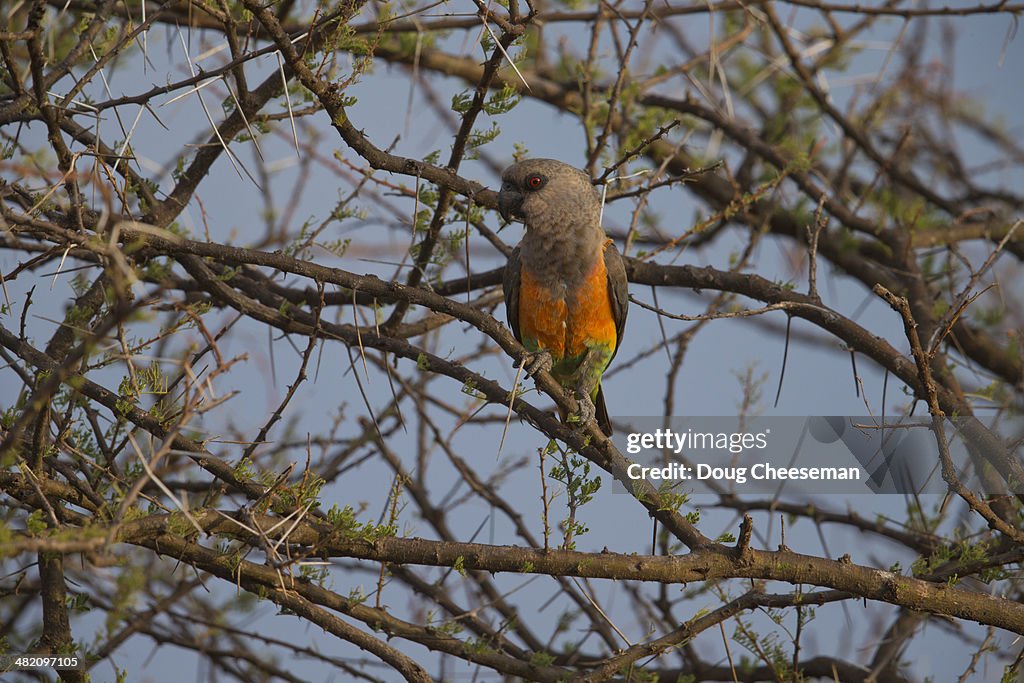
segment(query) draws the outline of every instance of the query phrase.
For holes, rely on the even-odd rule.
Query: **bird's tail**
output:
[[[602,388],[599,383],[594,403],[596,410],[596,420],[598,424],[605,436],[611,437],[613,433],[611,422],[608,413]]]

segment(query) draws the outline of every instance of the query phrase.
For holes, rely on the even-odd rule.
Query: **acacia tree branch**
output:
[[[1024,606],[1012,600],[948,585],[944,582],[934,583],[852,563],[848,558],[832,560],[785,550],[770,551],[748,548],[742,553],[718,544],[675,556],[646,556],[524,548],[410,538],[385,537],[368,540],[347,538],[328,524],[302,522],[287,532],[287,543],[309,547],[314,555],[352,558],[394,564],[448,567],[458,564],[468,569],[491,572],[532,573],[678,584],[726,578],[752,578],[826,587],[863,597],[934,614],[941,614],[971,620],[1024,634]],[[167,543],[170,515],[158,514],[123,523],[116,533],[116,541],[159,548]],[[232,519],[244,520],[242,516],[210,510],[196,510],[191,514],[207,533],[237,537],[258,547],[262,538],[248,533]],[[210,563],[221,564],[222,556],[177,537],[173,552],[165,547],[164,553],[208,557]],[[278,518],[254,517],[261,529],[274,527]],[[272,584],[281,580],[270,567],[259,567],[270,572]],[[743,601],[723,619],[745,608]],[[276,538],[284,532],[280,529],[269,537]]]

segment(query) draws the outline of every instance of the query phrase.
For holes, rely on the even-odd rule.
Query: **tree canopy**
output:
[[[58,672],[67,681],[171,679],[186,660],[197,680],[794,681],[1018,680],[1024,653],[1022,470],[1020,446],[1024,150],[1019,124],[999,112],[1019,110],[1017,4],[846,3],[809,0],[679,2],[115,0],[27,0],[4,5],[0,73],[0,553],[3,563],[0,639],[9,654],[78,654],[82,667]],[[501,226],[494,189],[503,166],[529,156],[557,157],[588,172],[604,200],[604,227],[625,256],[633,306],[625,343],[605,379],[612,416],[665,417],[732,406],[739,419],[771,412],[931,416],[932,465],[945,495],[829,497],[711,494],[628,482],[628,457],[592,423],[559,422],[551,403],[573,412],[576,402],[547,372],[530,379],[516,368],[525,351],[503,322],[502,268],[522,229]],[[978,486],[966,484],[948,456],[949,416],[969,438]]]

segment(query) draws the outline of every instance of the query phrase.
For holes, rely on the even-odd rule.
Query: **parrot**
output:
[[[594,418],[606,437],[613,433],[600,380],[621,345],[628,311],[628,285],[623,258],[601,225],[601,200],[587,173],[558,160],[539,158],[520,161],[503,170],[498,198],[498,210],[507,223],[519,218],[525,225],[525,235],[509,257],[504,273],[503,288],[508,322],[514,335],[529,353],[521,362],[530,376],[547,369],[561,386],[574,392],[579,405],[579,420],[584,423]],[[563,422],[569,417],[560,409]]]

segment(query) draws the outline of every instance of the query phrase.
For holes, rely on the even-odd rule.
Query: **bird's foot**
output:
[[[575,395],[578,405],[578,409],[573,418],[581,425],[585,425],[596,417],[597,412],[596,407],[588,392],[577,389]]]
[[[550,371],[553,366],[553,359],[550,353],[544,349],[539,351],[525,354],[521,360],[520,364],[528,375],[532,377],[543,371]]]

